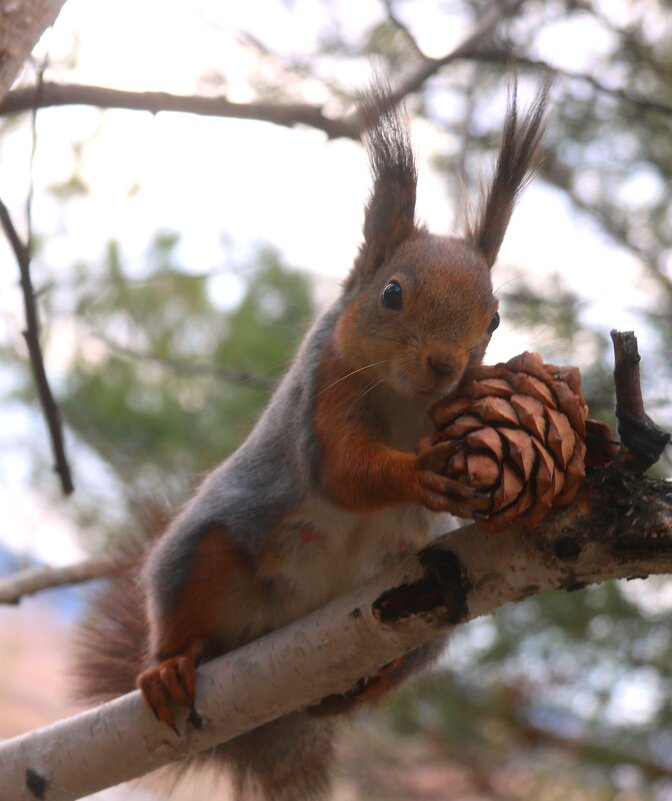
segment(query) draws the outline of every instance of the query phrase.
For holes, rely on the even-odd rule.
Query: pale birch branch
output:
[[[613,578],[640,577],[672,571],[672,485],[662,481],[646,481],[612,471],[599,472],[584,484],[579,500],[535,530],[514,527],[498,535],[488,535],[472,524],[439,538],[432,547],[410,556],[363,587],[290,625],[200,668],[196,703],[203,720],[202,729],[192,729],[181,716],[178,721],[180,737],[154,719],[135,692],[74,717],[0,744],[0,801],[67,801],[130,779],[220,743],[300,707],[310,706],[330,694],[348,692],[362,676],[373,675],[382,665],[428,641],[448,627],[490,613],[504,604],[554,589],[574,590]]]
[[[119,560],[106,556],[97,556],[72,564],[64,566],[49,566],[25,569],[0,580],[0,604],[14,604],[19,602],[22,597],[59,586],[75,584],[108,575],[116,568],[120,566]]]
[[[0,100],[4,97],[17,75],[23,63],[28,57],[46,28],[53,23],[64,4],[64,0],[12,0],[14,1],[0,3]]]

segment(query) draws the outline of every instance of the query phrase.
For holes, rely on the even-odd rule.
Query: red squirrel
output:
[[[363,241],[339,298],[308,331],[292,366],[244,444],[205,478],[197,492],[149,549],[142,565],[115,578],[85,626],[79,666],[85,697],[98,701],[139,687],[152,713],[174,729],[174,704],[195,709],[195,665],[240,646],[311,611],[369,579],[403,551],[425,545],[438,512],[461,514],[469,489],[431,471],[415,452],[416,442],[431,432],[429,406],[456,388],[468,366],[480,363],[500,317],[490,275],[518,195],[528,178],[545,124],[550,85],[545,81],[522,121],[517,114],[515,83],[511,92],[498,160],[477,214],[463,237],[436,236],[415,221],[416,169],[406,117],[393,103],[389,88],[374,88],[361,107],[373,187],[364,214]],[[228,765],[234,780],[235,798],[280,801],[322,798],[327,787],[333,724],[327,709],[299,711],[218,747],[209,756]],[[369,681],[362,700],[398,683],[438,650],[435,645],[409,655]]]

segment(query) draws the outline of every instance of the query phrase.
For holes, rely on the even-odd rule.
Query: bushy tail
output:
[[[233,781],[235,801],[319,801],[327,796],[330,785],[330,774],[333,758],[333,738],[335,723],[333,719],[314,718],[303,712],[297,712],[265,725],[218,747],[214,752],[215,759],[228,766]]]
[[[75,679],[74,693],[77,701],[88,704],[99,703],[134,690],[136,677],[149,663],[148,644],[148,629],[145,600],[140,581],[141,554],[128,565],[107,580],[104,587],[94,595],[86,615],[76,635],[73,672]]]

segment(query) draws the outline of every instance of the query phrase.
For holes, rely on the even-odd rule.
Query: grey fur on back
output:
[[[195,545],[203,531],[217,525],[224,525],[231,539],[252,554],[258,554],[276,524],[290,509],[294,509],[316,484],[319,459],[312,430],[313,409],[316,396],[317,373],[325,344],[331,334],[342,311],[344,301],[341,297],[316,321],[304,340],[293,363],[248,438],[235,452],[206,477],[195,496],[187,503],[161,539],[161,547],[149,556],[146,576],[162,575],[162,582],[150,582],[161,589],[162,600],[169,602],[178,594],[184,576],[183,572],[175,569],[177,565],[187,569]]]

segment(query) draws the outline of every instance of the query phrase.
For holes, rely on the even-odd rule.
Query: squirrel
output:
[[[434,235],[415,220],[417,170],[406,116],[385,84],[370,89],[360,107],[373,185],[364,213],[363,241],[338,299],[313,325],[267,408],[243,444],[205,478],[201,486],[134,567],[114,577],[83,626],[78,669],[82,696],[98,702],[138,687],[155,716],[175,729],[174,703],[195,710],[195,667],[292,621],[366,581],[405,551],[425,546],[440,512],[468,516],[465,504],[471,490],[428,469],[424,457],[415,453],[416,443],[432,431],[428,411],[434,402],[455,390],[469,365],[479,364],[500,318],[490,274],[520,191],[527,182],[546,122],[550,82],[544,81],[524,118],[518,118],[515,80],[511,85],[501,145],[494,172],[475,216],[462,237]],[[237,798],[282,801],[322,798],[327,790],[334,714],[352,706],[352,693],[340,704],[299,711],[217,747],[209,756],[229,766]],[[365,702],[394,686],[432,658],[440,646],[432,644],[397,661],[368,681],[357,702]]]

